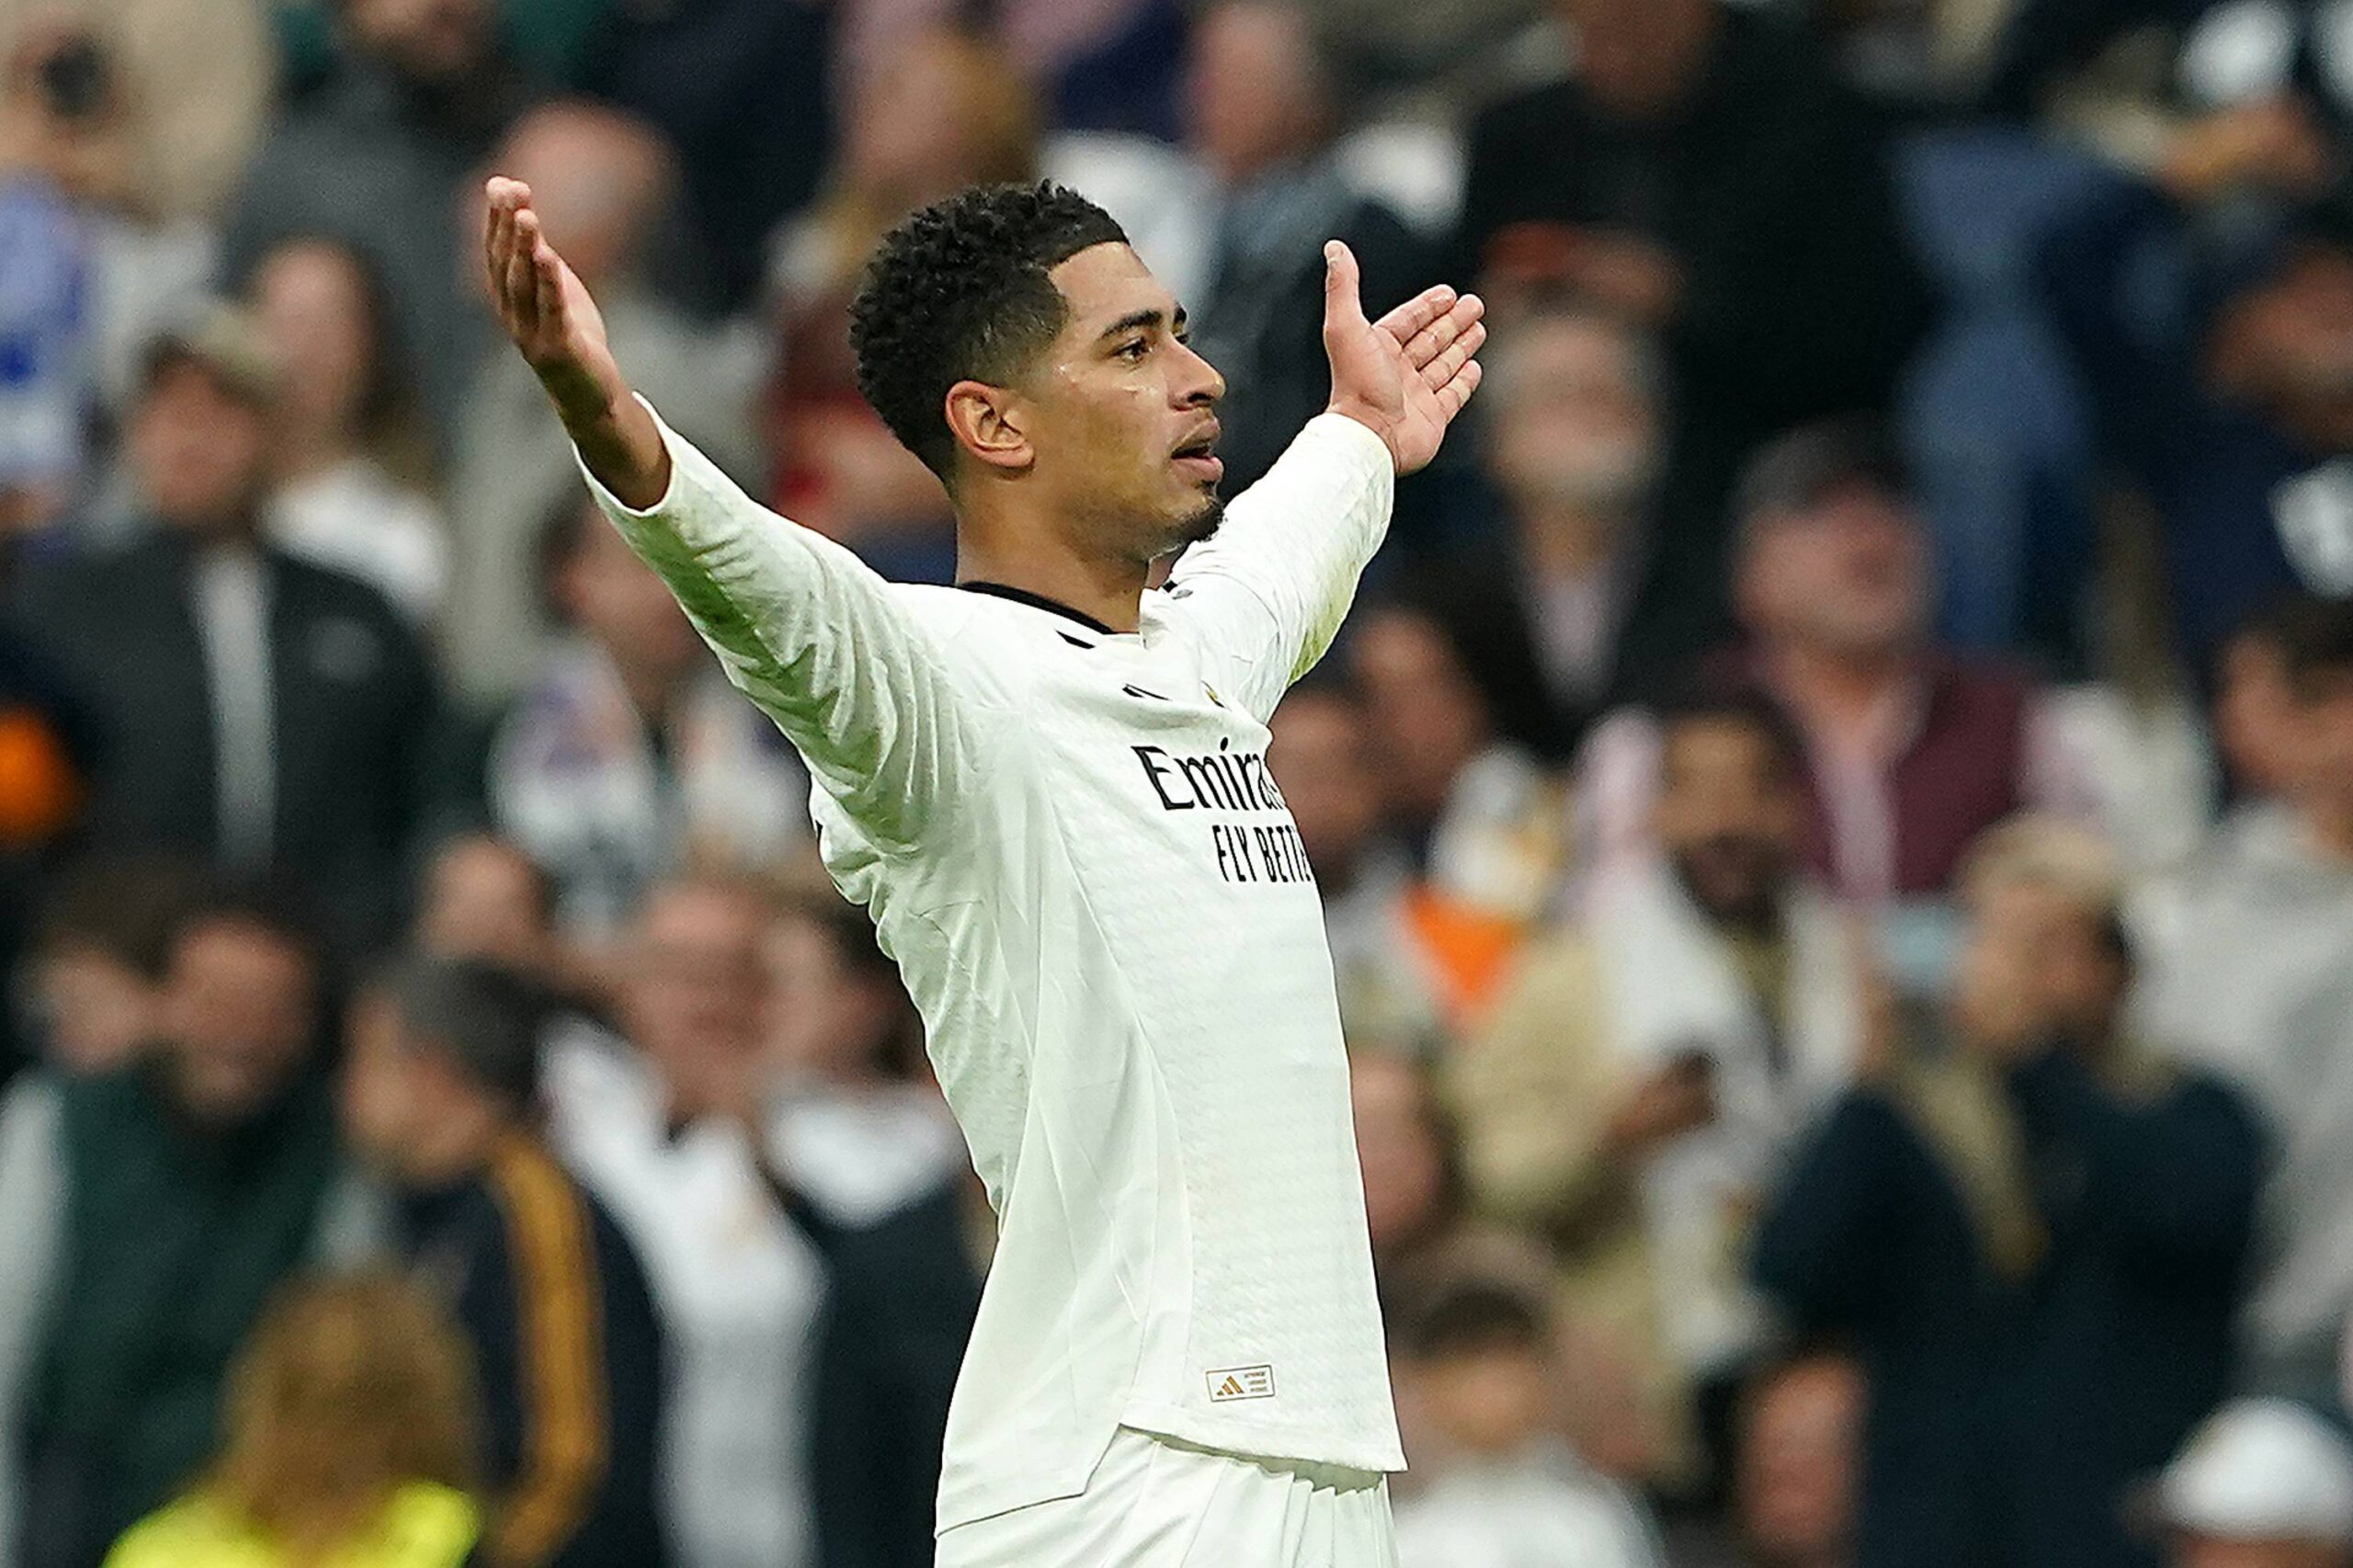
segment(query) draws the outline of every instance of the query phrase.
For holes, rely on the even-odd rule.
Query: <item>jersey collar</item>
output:
[[[962,590],[983,594],[1021,604],[1063,617],[1102,635],[1118,636],[1121,634],[1108,625],[1080,610],[1043,596],[1006,585],[975,580],[958,583],[956,586]]]

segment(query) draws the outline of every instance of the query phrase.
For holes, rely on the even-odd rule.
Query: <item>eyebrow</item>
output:
[[[1155,307],[1137,310],[1117,320],[1104,330],[1098,341],[1112,339],[1140,328],[1157,328],[1166,322],[1174,333],[1180,335],[1187,330],[1188,315],[1183,307],[1177,306],[1172,322],[1163,311]]]

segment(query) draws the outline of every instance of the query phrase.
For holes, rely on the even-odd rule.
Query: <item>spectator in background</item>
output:
[[[198,1486],[126,1534],[106,1559],[105,1568],[303,1568],[314,1562],[343,1568],[462,1568],[479,1535],[479,1509],[468,1491],[474,1484],[477,1408],[467,1347],[438,1302],[414,1284],[395,1276],[369,1274],[305,1282],[284,1290],[257,1326],[230,1375],[221,1455]]]
[[[1396,1505],[1397,1554],[1403,1568],[1506,1568],[1527,1562],[1576,1564],[1578,1568],[1658,1568],[1663,1562],[1654,1529],[1637,1500],[1582,1461],[1559,1436],[1552,1396],[1559,1383],[1540,1289],[1501,1273],[1457,1267],[1432,1281],[1406,1306],[1395,1335],[1404,1404],[1421,1416],[1427,1446],[1415,1458],[1419,1486]]]
[[[460,835],[441,845],[427,863],[415,929],[416,946],[439,956],[482,959],[527,975],[545,971],[553,946],[556,890],[551,876],[533,859],[512,842],[485,834]]]
[[[12,619],[0,611],[0,984],[15,972],[62,855],[71,846],[82,823],[97,744],[94,727],[74,702],[57,663],[17,630]],[[0,1000],[0,1076],[12,1070],[23,1052],[39,1043],[19,1039],[17,1009]]]
[[[1467,1219],[1461,1137],[1452,1116],[1440,1100],[1429,1072],[1411,1060],[1374,1050],[1351,1052],[1351,1107],[1378,1282],[1384,1302],[1392,1305],[1433,1257],[1443,1256],[1464,1232]]]
[[[526,93],[499,51],[494,0],[344,0],[337,9],[343,49],[333,75],[281,115],[249,166],[223,239],[228,277],[243,280],[269,249],[291,236],[329,235],[345,241],[381,267],[393,308],[397,346],[434,415],[439,453],[448,456],[470,414],[463,392],[483,342],[484,317],[461,290],[467,274],[458,271],[461,210],[456,195],[524,105]]]
[[[1655,561],[1664,603],[1699,607],[1686,646],[1704,647],[1722,609],[1723,503],[1751,448],[1799,422],[1884,405],[1929,316],[1926,288],[1903,240],[1881,140],[1861,103],[1836,81],[1817,40],[1786,17],[1715,0],[1557,0],[1555,10],[1574,39],[1575,74],[1488,108],[1472,125],[1458,265],[1507,316],[1516,301],[1558,293],[1631,317],[1664,340],[1677,395]]]
[[[624,927],[651,884],[690,865],[751,868],[776,863],[810,838],[807,774],[769,722],[733,688],[661,579],[637,557],[575,481],[568,488],[540,547],[549,599],[572,632],[497,726],[485,776],[491,821],[549,873],[556,887],[559,925],[575,939],[608,939]]]
[[[2168,1568],[2345,1568],[2353,1562],[2353,1448],[2338,1422],[2288,1400],[2267,1398],[2234,1400],[2202,1426],[2156,1484],[2154,1514],[2169,1534]]]
[[[931,1074],[921,1019],[893,962],[881,949],[870,916],[825,886],[786,906],[770,924],[764,946],[768,977],[760,1033],[768,1078],[762,1104],[767,1150],[789,1186],[817,1207],[819,1225],[872,1225],[904,1202],[933,1192],[969,1168],[970,1157]]]
[[[2087,772],[2034,684],[2018,672],[1948,654],[1930,642],[1927,546],[1901,460],[1873,426],[1836,421],[1791,433],[1761,450],[1744,478],[1735,507],[1741,522],[1733,572],[1748,643],[1709,666],[1707,683],[1730,690],[1758,689],[1785,709],[1802,737],[1810,791],[1806,856],[1840,895],[1870,904],[1939,896],[1975,835],[2021,806],[2092,808]],[[1601,869],[1643,853],[1646,810],[1657,779],[1655,725],[1631,712],[1604,722],[1586,752],[1580,816]]]
[[[249,322],[227,307],[211,307],[155,343],[128,439],[153,529],[121,550],[47,562],[19,584],[25,626],[58,661],[100,729],[104,751],[93,775],[90,827],[114,846],[183,849],[244,873],[277,866],[308,880],[348,941],[378,940],[398,928],[399,861],[427,815],[441,724],[433,676],[424,651],[396,609],[366,585],[293,558],[262,538],[266,450],[279,381]]]
[[[2247,813],[2225,828],[2187,881],[2167,945],[2151,961],[2144,1024],[2152,1039],[2240,1085],[2265,1109],[2277,1147],[2265,1187],[2244,1337],[2251,1387],[2295,1389],[2332,1378],[2338,1336],[2353,1307],[2353,1140],[2346,1108],[2353,1104],[2353,605],[2313,599],[2273,621],[2290,697],[2282,742],[2279,805]]]
[[[40,904],[23,980],[30,997],[36,1059],[52,1073],[72,1076],[109,1073],[131,1065],[138,1051],[156,1037],[174,932],[185,911],[198,898],[199,883],[193,869],[168,857],[86,861],[60,877]]]
[[[519,120],[492,155],[496,169],[529,185],[545,233],[596,297],[613,350],[626,358],[648,400],[733,476],[756,483],[759,465],[749,426],[751,390],[757,373],[745,354],[649,290],[643,270],[649,243],[673,204],[677,171],[670,150],[651,128],[619,112],[582,100],[546,103]],[[584,490],[573,449],[528,364],[502,347],[471,353],[462,426],[449,486],[455,568],[444,639],[464,697],[485,707],[512,697],[534,676],[550,653],[551,631],[534,567],[534,529]],[[441,255],[442,267],[480,281],[481,188],[475,183],[466,198],[476,219]]]
[[[2252,1110],[2217,1080],[2177,1071],[2139,1049],[2123,1030],[2122,1005],[2134,975],[2113,857],[2097,838],[2050,820],[2020,819],[1988,835],[1964,872],[1971,929],[1948,1009],[1949,1050],[1912,1055],[1878,1041],[1871,1079],[1840,1098],[1759,1225],[1756,1277],[1799,1332],[1842,1334],[1857,1343],[1872,1387],[1857,1562],[1863,1568],[1972,1568],[2007,1563],[2147,1564],[2153,1554],[2126,1532],[2127,1489],[2160,1466],[2222,1393],[2264,1153]]]
[[[1868,998],[1848,922],[1802,869],[1803,785],[1795,741],[1778,711],[1760,700],[1724,699],[1671,708],[1661,719],[1662,789],[1653,816],[1658,855],[1600,881],[1582,925],[1531,944],[1490,1017],[1449,1062],[1452,1099],[1463,1115],[1472,1190],[1484,1212],[1546,1238],[1558,1259],[1563,1316],[1610,1345],[1632,1371],[1639,1423],[1655,1435],[1657,1480],[1701,1495],[1722,1481],[1732,1399],[1764,1339],[1763,1313],[1740,1272],[1756,1211],[1799,1141],[1853,1074]]]
[[[972,34],[938,26],[910,35],[875,73],[852,84],[835,176],[818,201],[782,234],[774,278],[780,357],[763,401],[762,416],[774,466],[770,499],[780,513],[855,548],[887,576],[948,582],[953,572],[952,522],[938,479],[898,443],[859,394],[844,322],[862,268],[884,233],[903,217],[970,184],[1031,181],[1038,177],[1040,108],[1033,93],[1002,51]]]
[[[334,1119],[320,1058],[329,999],[313,930],[266,903],[214,897],[182,917],[173,936],[152,1040],[114,1071],[78,1077],[34,1074],[12,1088],[0,1126],[0,1416],[13,1434],[0,1492],[0,1550],[20,1568],[89,1568],[125,1528],[174,1496],[214,1449],[223,1375],[279,1283],[297,1267],[346,1256],[357,1242],[338,1187]]]
[[[638,1258],[620,1229],[557,1162],[532,1124],[538,1092],[540,1011],[527,982],[480,960],[415,958],[403,961],[366,990],[354,1011],[341,1090],[343,1126],[355,1153],[398,1192],[394,1228],[399,1255],[443,1292],[472,1349],[483,1402],[483,1483],[492,1503],[477,1557],[482,1568],[659,1568],[669,1560],[658,1498],[666,1379],[662,1333]]]
[[[1859,1367],[1845,1355],[1819,1351],[1792,1357],[1756,1374],[1742,1398],[1736,1486],[1738,1531],[1753,1568],[1852,1568],[1856,1561],[1856,1518],[1868,1391]]]
[[[612,1210],[642,1257],[676,1356],[661,1485],[680,1568],[802,1568],[813,1562],[808,1455],[812,1365],[824,1274],[817,1252],[790,1215],[767,1166],[760,1130],[766,1072],[759,1030],[769,903],[756,888],[713,881],[672,881],[647,898],[630,944],[618,1011],[622,1041],[577,1027],[563,1030],[549,1053],[552,1136],[573,1168]]]
[[[1565,762],[1597,714],[1627,699],[1677,652],[1664,633],[1669,609],[1646,592],[1656,547],[1656,503],[1671,398],[1657,345],[1638,326],[1596,311],[1553,309],[1519,322],[1488,357],[1489,400],[1483,442],[1486,472],[1508,523],[1505,532],[1441,564],[1414,589],[1415,598],[1449,625],[1507,733],[1551,763]]]
[[[1227,493],[1237,494],[1264,474],[1309,419],[1324,410],[1331,384],[1321,333],[1324,241],[1344,239],[1358,256],[1367,310],[1377,316],[1427,285],[1434,266],[1418,237],[1387,209],[1357,194],[1337,166],[1334,145],[1345,119],[1337,88],[1319,51],[1308,0],[1214,0],[1195,12],[1185,74],[1188,143],[1208,169],[1215,194],[1206,290],[1191,305],[1192,347],[1220,370],[1227,390],[1219,403]]]
[[[1071,130],[1132,132],[1170,141],[1177,134],[1178,75],[1185,35],[1183,9],[1170,0],[995,0],[979,14],[959,0],[848,0],[836,13],[837,74],[847,95],[855,97],[907,51],[911,38],[929,29],[984,16],[1002,42],[1008,70],[1020,77],[1048,108],[1052,123]]]
[[[273,412],[273,491],[267,520],[272,537],[292,553],[369,582],[426,630],[435,622],[449,583],[449,543],[440,516],[426,488],[431,449],[405,364],[392,338],[391,302],[376,267],[358,249],[339,239],[292,237],[262,256],[247,283],[254,311],[283,377]]]
[[[1383,828],[1383,790],[1375,762],[1370,717],[1362,698],[1343,679],[1322,674],[1289,692],[1273,716],[1267,762],[1302,838],[1323,901],[1345,1037],[1355,1049],[1371,1048],[1427,1059],[1445,1044],[1437,994],[1414,943],[1408,900],[1413,882],[1411,863],[1403,848]]]
[[[1349,668],[1366,702],[1386,825],[1408,849],[1415,879],[1403,903],[1410,944],[1447,1029],[1459,1030],[1476,1019],[1492,998],[1522,937],[1552,900],[1565,865],[1564,813],[1552,783],[1524,749],[1504,739],[1449,630],[1424,612],[1395,603],[1358,614],[1348,642]]]

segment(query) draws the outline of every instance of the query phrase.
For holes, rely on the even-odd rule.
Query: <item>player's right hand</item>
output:
[[[503,328],[540,380],[568,425],[604,415],[624,385],[608,347],[602,317],[584,285],[546,238],[526,184],[494,176],[487,183],[485,259],[490,293]]]

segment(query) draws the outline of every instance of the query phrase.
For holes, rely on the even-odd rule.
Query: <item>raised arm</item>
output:
[[[910,845],[934,823],[949,792],[972,767],[983,730],[966,714],[934,640],[911,619],[887,584],[846,549],[758,506],[695,448],[667,429],[629,387],[610,352],[596,303],[546,239],[519,181],[492,179],[484,256],[502,324],[540,379],[573,441],[601,506],[639,555],[665,579],[734,684],[771,717],[801,753],[826,791],[864,826],[890,844]]]
[[[1357,261],[1344,243],[1327,244],[1324,338],[1334,378],[1331,402],[1261,481],[1233,501],[1216,537],[1187,552],[1171,584],[1236,668],[1235,686],[1245,704],[1263,716],[1328,647],[1352,600],[1358,578],[1386,534],[1394,478],[1413,473],[1434,460],[1448,428],[1476,390],[1482,371],[1474,357],[1485,336],[1483,301],[1443,286],[1429,290],[1373,323],[1363,314]]]

